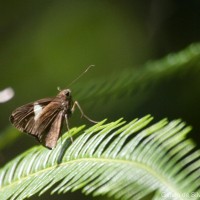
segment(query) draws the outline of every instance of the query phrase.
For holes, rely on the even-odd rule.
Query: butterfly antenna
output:
[[[68,86],[72,85],[74,83],[79,79],[91,68],[95,66],[96,65],[91,65],[87,67],[85,71],[81,73],[78,77],[71,82]]]

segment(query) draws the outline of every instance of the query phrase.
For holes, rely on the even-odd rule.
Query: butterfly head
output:
[[[61,91],[60,91],[58,95],[61,96],[67,100],[70,100],[72,98],[71,91],[70,89],[65,89]]]

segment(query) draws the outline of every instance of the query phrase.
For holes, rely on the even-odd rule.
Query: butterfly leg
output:
[[[81,117],[83,117],[87,119],[89,121],[93,123],[98,123],[98,122],[91,119],[87,116],[85,115],[81,107],[77,101],[75,101],[73,105],[71,110],[72,112],[72,114],[75,110],[76,106],[77,106],[81,114]]]
[[[69,132],[69,136],[71,140],[72,143],[73,141],[73,139],[70,133],[70,130],[68,121],[67,114],[65,114],[65,118],[68,134]]]

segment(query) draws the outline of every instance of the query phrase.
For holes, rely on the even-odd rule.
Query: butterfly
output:
[[[27,133],[36,138],[41,144],[50,149],[55,148],[58,140],[61,134],[63,123],[65,120],[67,127],[68,132],[69,128],[68,120],[74,112],[76,107],[80,110],[81,116],[93,123],[98,123],[85,115],[82,109],[77,101],[72,101],[71,89],[63,89],[65,90],[60,90],[56,97],[51,98],[47,98],[41,99],[31,103],[26,104],[20,107],[13,111],[10,117],[11,122],[19,131]]]

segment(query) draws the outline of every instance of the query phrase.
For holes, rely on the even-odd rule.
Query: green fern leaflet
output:
[[[181,120],[176,120],[169,122],[165,119],[157,123],[149,125],[152,119],[151,115],[140,119],[136,119],[129,123],[125,123],[122,119],[105,125],[105,120],[83,132],[82,127],[71,129],[71,133],[76,138],[72,145],[69,139],[68,133],[64,134],[54,150],[48,150],[41,146],[33,148],[18,157],[3,167],[0,171],[0,199],[22,199],[27,198],[37,193],[41,195],[49,189],[54,193],[64,193],[81,189],[84,194],[105,195],[113,197],[117,199],[130,199],[139,200],[149,194],[154,194],[153,200],[162,199],[191,199],[199,199],[200,193],[200,151],[195,149],[195,145],[185,135],[192,129],[186,126]]]

